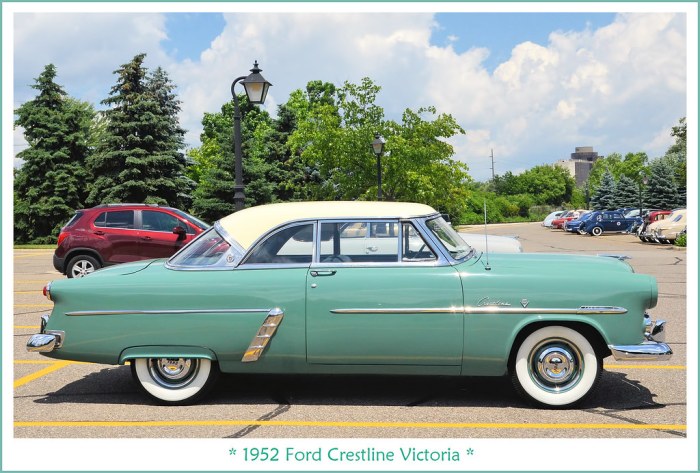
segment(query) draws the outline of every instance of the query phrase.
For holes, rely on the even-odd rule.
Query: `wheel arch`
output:
[[[100,254],[95,249],[79,247],[70,250],[66,255],[64,259],[65,263],[66,269],[68,264],[74,257],[84,255],[90,256],[95,258],[99,262],[101,266],[104,266],[104,261]]]
[[[132,360],[139,358],[201,358],[208,359],[213,362],[217,362],[217,356],[213,351],[206,347],[192,346],[164,346],[152,345],[150,346],[139,346],[126,348],[120,353],[118,361],[120,365]]]
[[[542,328],[550,326],[560,326],[569,328],[582,334],[592,345],[598,357],[605,358],[611,354],[606,341],[599,329],[589,323],[581,321],[561,320],[546,320],[544,321],[535,321],[526,325],[519,330],[510,347],[507,363],[507,367],[509,372],[513,371],[516,356],[519,348],[523,342],[529,335]]]

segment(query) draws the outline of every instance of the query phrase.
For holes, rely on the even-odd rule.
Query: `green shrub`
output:
[[[686,247],[687,245],[687,235],[688,234],[684,233],[683,234],[679,234],[675,240],[674,245],[680,247]]]

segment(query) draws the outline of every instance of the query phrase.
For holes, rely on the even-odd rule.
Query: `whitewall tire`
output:
[[[537,330],[525,338],[517,351],[512,372],[512,380],[517,391],[528,400],[542,406],[563,408],[572,406],[582,400],[595,389],[602,372],[602,358],[598,358],[593,347],[587,338],[580,333],[570,328],[561,326],[549,326]]]
[[[132,374],[144,392],[162,404],[183,405],[195,403],[210,391],[217,379],[219,374],[218,366],[209,359],[189,358],[138,358],[131,361]]]

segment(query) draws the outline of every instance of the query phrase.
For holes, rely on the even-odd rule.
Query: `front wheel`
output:
[[[594,236],[598,236],[602,235],[603,231],[601,227],[593,227],[591,231],[591,234]]]
[[[145,393],[160,403],[168,405],[185,405],[192,404],[198,401],[210,391],[218,378],[219,373],[218,366],[209,359],[189,358],[139,358],[131,361],[131,371],[134,378]]]
[[[515,390],[527,400],[541,406],[563,408],[572,406],[581,401],[595,389],[602,372],[602,359],[597,356],[593,347],[586,337],[574,330],[564,326],[549,326],[537,330],[528,336],[518,348],[511,375]]]

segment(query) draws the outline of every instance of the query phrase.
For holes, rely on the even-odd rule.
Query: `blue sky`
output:
[[[13,103],[15,107],[34,96],[30,86],[48,62],[57,65],[57,81],[73,96],[97,105],[106,97],[115,79],[113,71],[137,54],[146,53],[146,67],[163,67],[176,85],[182,105],[181,120],[189,147],[198,147],[203,113],[217,111],[229,99],[231,79],[247,73],[257,59],[265,77],[273,84],[264,107],[273,114],[293,90],[303,88],[309,80],[323,80],[339,85],[369,77],[382,88],[376,100],[385,110],[386,118],[399,120],[404,109],[435,106],[439,113],[451,113],[467,133],[452,140],[456,159],[465,162],[476,180],[490,179],[490,149],[495,150],[496,173],[521,172],[535,165],[567,159],[577,146],[592,146],[602,155],[644,151],[651,157],[661,156],[671,143],[670,130],[688,111],[688,90],[695,94],[697,83],[695,69],[690,79],[687,71],[688,45],[698,45],[688,38],[689,5],[625,4],[625,13],[597,4],[577,4],[577,12],[569,12],[559,4],[546,4],[546,13],[523,4],[511,5],[501,13],[474,11],[476,4],[447,3],[452,12],[432,12],[429,4],[337,4],[304,8],[281,4],[217,4],[176,4],[182,12],[166,11],[167,4],[158,5],[165,11],[141,11],[138,4],[122,4],[112,12],[86,8],[78,4],[46,13],[35,4],[11,4],[16,10],[11,40],[2,42],[14,54]],[[20,128],[13,135],[15,152],[25,146]]]

